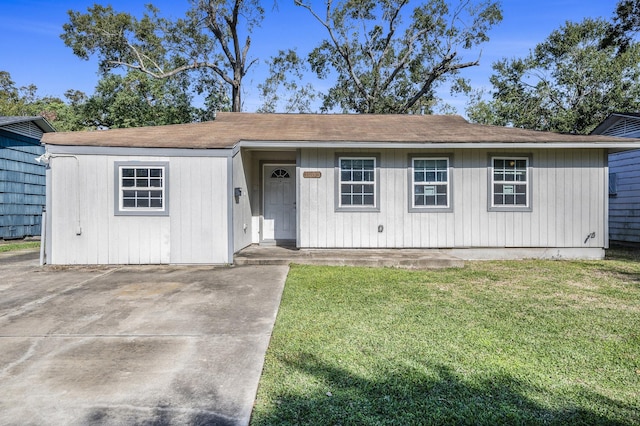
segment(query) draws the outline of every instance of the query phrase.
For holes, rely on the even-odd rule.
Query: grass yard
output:
[[[27,242],[21,241],[19,242],[12,243],[7,242],[7,243],[0,244],[0,253],[4,252],[22,250],[36,248],[40,247],[40,241],[29,241]]]
[[[298,266],[291,267],[267,356],[251,425],[309,424],[314,425],[515,424],[599,424],[622,425],[640,424],[640,264],[635,254],[627,252],[605,261],[534,261],[468,262],[465,268],[434,271]]]

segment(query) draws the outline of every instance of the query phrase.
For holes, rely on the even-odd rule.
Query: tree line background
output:
[[[183,18],[169,20],[162,17],[159,10],[150,4],[141,18],[96,3],[85,11],[70,11],[60,37],[79,59],[97,58],[100,78],[93,95],[70,89],[61,97],[38,97],[36,84],[17,88],[9,73],[0,70],[0,115],[43,115],[60,131],[170,124],[210,120],[216,111],[242,111],[242,95],[247,89],[259,93],[262,104],[257,112],[320,112],[400,114],[427,112],[450,112],[435,93],[446,82],[453,91],[468,95],[466,114],[472,122],[572,133],[587,134],[611,112],[640,112],[640,46],[636,37],[640,24],[640,0],[619,0],[609,20],[588,18],[580,22],[566,22],[522,58],[505,58],[493,64],[492,90],[476,90],[460,74],[460,70],[479,65],[480,58],[472,56],[471,50],[489,41],[489,31],[503,19],[499,0],[429,0],[414,6],[407,0],[325,0],[320,7],[304,0],[294,0],[297,7],[304,8],[326,35],[305,57],[293,49],[280,49],[268,59],[269,76],[255,87],[245,88],[243,79],[258,59],[250,59],[251,35],[267,13],[259,0],[187,0],[191,6]],[[322,93],[303,79],[308,73],[328,82],[328,89]]]

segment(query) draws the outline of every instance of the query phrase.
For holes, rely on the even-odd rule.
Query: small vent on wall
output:
[[[603,131],[603,135],[611,136],[628,137],[636,137],[636,135],[640,134],[640,120],[624,119],[620,120],[611,127],[604,132]]]
[[[25,136],[39,140],[42,138],[43,132],[37,125],[30,121],[26,121],[26,122],[10,124],[2,127],[2,129]]]

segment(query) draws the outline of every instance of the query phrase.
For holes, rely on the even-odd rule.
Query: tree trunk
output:
[[[232,87],[232,112],[241,112],[241,92],[239,86],[240,85],[234,84]]]

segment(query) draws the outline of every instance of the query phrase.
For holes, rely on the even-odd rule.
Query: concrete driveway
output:
[[[38,252],[10,256],[0,253],[0,425],[78,424],[144,424],[148,425],[187,424],[243,425],[248,423],[288,267],[284,266],[203,267],[193,266],[93,267],[38,267]]]

